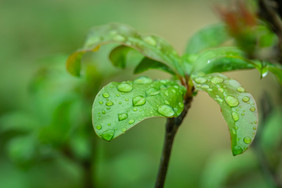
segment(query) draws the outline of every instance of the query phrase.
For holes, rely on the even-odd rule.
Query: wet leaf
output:
[[[195,86],[197,90],[201,90],[206,92],[220,105],[223,116],[228,125],[231,137],[231,143],[233,155],[237,155],[242,153],[248,149],[253,140],[256,133],[257,128],[258,124],[258,119],[257,108],[256,103],[252,95],[245,91],[245,90],[238,82],[227,77],[221,74],[209,74],[208,75],[200,74],[193,77],[193,81]]]
[[[195,59],[193,63],[194,72],[203,72],[207,74],[209,73],[218,72],[224,72],[243,69],[250,69],[254,68],[254,63],[246,58],[244,56],[243,52],[236,48],[232,47],[221,47],[223,48],[219,48],[205,51],[197,55],[197,58],[193,58]]]
[[[154,81],[147,77],[141,77],[133,81],[127,81],[119,83],[115,82],[110,83],[103,88],[97,95],[93,104],[92,117],[94,129],[97,135],[107,141],[110,141],[122,134],[132,127],[145,119],[153,117],[177,117],[182,111],[184,106],[183,103],[183,97],[185,92],[185,88],[174,81],[162,80],[158,80]]]
[[[90,32],[85,43],[84,47],[71,55],[69,57],[67,61],[67,69],[71,74],[75,76],[80,76],[81,57],[87,52],[92,51],[96,51],[102,45],[110,43],[117,43],[128,47],[133,48],[139,52],[146,57],[165,64],[169,66],[174,70],[177,70],[180,74],[184,74],[180,64],[180,57],[170,44],[164,40],[158,37],[150,35],[143,36],[138,33],[130,27],[122,24],[114,23],[110,24],[94,27]],[[125,63],[121,63],[123,67]]]

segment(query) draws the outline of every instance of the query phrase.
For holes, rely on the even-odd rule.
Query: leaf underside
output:
[[[183,70],[179,64],[180,57],[171,45],[161,38],[151,35],[142,36],[130,27],[122,24],[114,23],[110,24],[94,27],[90,32],[83,48],[74,53],[68,58],[67,63],[67,70],[75,76],[79,76],[81,59],[84,53],[91,51],[96,51],[99,46],[110,43],[117,43],[123,46],[127,46],[136,50],[146,57],[165,64],[172,68],[174,70],[176,70],[180,73],[184,74]],[[118,66],[125,66],[124,62],[123,64]]]
[[[255,136],[258,124],[258,120],[257,107],[254,99],[251,94],[247,93],[241,86],[238,82],[218,73],[203,75],[205,74],[198,74],[197,76],[193,76],[193,81],[196,89],[204,91],[208,93],[221,107],[221,111],[228,126],[231,137],[231,143],[233,155],[237,155],[242,153],[248,149],[253,140]]]
[[[155,117],[177,117],[182,111],[184,106],[183,103],[183,97],[185,92],[185,88],[174,81],[162,80],[158,80],[154,81],[147,77],[141,77],[133,81],[127,81],[119,83],[115,82],[112,82],[105,86],[97,95],[94,101],[92,112],[92,117],[94,129],[97,135],[106,141],[110,141],[122,134],[135,125],[145,119]]]

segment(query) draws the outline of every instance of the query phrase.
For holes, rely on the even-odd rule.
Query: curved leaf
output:
[[[97,135],[107,141],[110,141],[122,134],[129,129],[143,120],[152,117],[177,117],[182,111],[184,106],[183,103],[183,98],[185,91],[185,87],[178,85],[176,81],[160,80],[154,81],[147,77],[141,77],[133,81],[128,81],[120,83],[112,82],[105,86],[97,95],[93,104],[92,115],[93,125]]]
[[[278,64],[268,63],[270,62],[258,61],[254,61],[256,69],[260,72],[262,78],[263,77],[267,76],[267,75],[269,71],[273,73],[276,77],[280,83],[281,85],[282,83],[282,66]]]
[[[199,54],[198,55],[198,56],[193,63],[194,71],[195,72],[213,73],[214,72],[223,72],[235,70],[246,69],[250,69],[254,68],[253,62],[245,58],[243,52],[236,48],[232,47],[222,47],[224,48],[219,48],[205,51]]]
[[[229,39],[228,33],[227,33],[225,25],[221,24],[216,24],[209,26],[202,29],[193,35],[188,42],[185,52],[185,53],[190,54],[198,53],[203,50],[208,48],[215,47],[223,43]]]
[[[227,77],[221,74],[216,74],[202,75],[200,74],[192,78],[195,85],[196,89],[201,90],[206,92],[220,105],[222,113],[228,125],[231,136],[231,142],[233,155],[237,155],[243,153],[249,147],[255,136],[258,123],[257,107],[254,99],[251,94],[247,93],[241,86],[238,82]]]
[[[129,60],[128,59],[128,55],[133,52],[135,52],[140,53],[138,52],[132,48],[128,47],[129,46],[120,45],[113,49],[110,53],[109,58],[114,66],[116,67],[123,68],[123,69],[127,67],[126,66]],[[137,58],[140,62],[140,58],[138,57]],[[132,61],[131,59],[130,61]]]
[[[88,36],[85,44],[83,48],[72,54],[67,61],[67,67],[69,72],[75,76],[79,76],[81,58],[83,54],[89,51],[96,51],[98,46],[110,43],[116,43],[136,49],[138,51],[146,57],[150,58],[168,65],[179,72],[180,74],[184,74],[180,64],[179,63],[180,57],[170,44],[164,40],[158,37],[150,35],[146,36],[142,36],[129,26],[124,25],[120,24],[113,23],[111,24],[95,27],[90,32]]]
[[[153,60],[145,57],[138,65],[138,66],[135,68],[134,73],[137,74],[144,72],[150,69],[157,69],[162,70],[173,75],[175,75],[175,72],[166,65],[164,64]]]

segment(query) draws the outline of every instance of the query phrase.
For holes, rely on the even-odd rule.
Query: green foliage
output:
[[[243,153],[250,145],[253,140],[256,133],[258,122],[257,107],[254,99],[251,94],[247,93],[243,87],[236,81],[228,78],[221,74],[209,74],[207,75],[202,75],[194,76],[193,79],[196,89],[201,90],[206,92],[220,105],[223,116],[228,125],[231,138],[231,142],[233,155],[237,155]]]
[[[182,111],[184,107],[183,102],[184,93],[186,91],[184,87],[180,86],[177,82],[165,80],[158,80],[154,81],[147,77],[141,77],[133,81],[128,81],[120,83],[113,82],[105,86],[97,95],[94,101],[92,115],[94,128],[98,136],[107,141],[109,141],[119,136],[143,120],[152,117],[177,117]]]
[[[128,58],[129,54],[139,52],[144,56],[142,59],[134,60],[140,63],[135,67],[134,73],[141,73],[150,69],[158,69],[176,76],[186,88],[186,96],[192,97],[193,87],[199,90],[205,91],[214,99],[219,103],[224,117],[229,127],[231,138],[233,155],[237,155],[243,153],[250,145],[255,135],[258,121],[256,104],[252,96],[243,89],[239,83],[224,76],[219,74],[210,74],[210,73],[257,68],[260,72],[271,71],[279,78],[281,77],[281,68],[271,64],[266,64],[261,62],[248,59],[244,52],[235,47],[225,47],[215,48],[229,39],[224,25],[214,25],[204,29],[194,35],[189,42],[187,46],[186,53],[180,58],[171,46],[162,39],[152,35],[142,36],[133,29],[127,26],[120,24],[109,24],[93,28],[89,34],[83,48],[72,54],[67,61],[67,68],[70,73],[74,75],[80,71],[81,61],[81,55],[89,51],[96,51],[102,45],[110,43],[118,43],[119,45],[110,51],[109,57],[113,65],[120,68],[124,68],[133,63]],[[179,94],[175,89],[177,95],[169,94],[164,98],[164,91],[160,89],[161,81],[152,81],[151,79],[142,77],[143,80],[151,80],[146,84],[136,84],[136,81],[133,82],[111,83],[103,88],[97,96],[93,105],[92,117],[95,131],[101,137],[105,140],[109,141],[123,133],[130,128],[146,118],[157,116],[162,116],[158,111],[159,105],[170,105],[172,114],[166,117],[175,117],[179,115],[183,109],[184,93]],[[147,102],[142,106],[140,110],[134,106],[134,97],[138,97],[138,102]],[[161,96],[149,96],[146,92],[156,89]],[[122,85],[129,91],[120,92],[117,88]],[[209,75],[199,77],[199,73],[204,73]],[[183,105],[179,109],[179,103]],[[192,77],[194,84],[190,81]],[[174,103],[168,99],[175,100]],[[134,114],[134,109],[138,110]],[[167,100],[167,104],[163,103]]]
[[[200,30],[191,37],[188,42],[185,52],[187,54],[195,54],[200,52],[203,50],[214,47],[217,47],[228,40],[230,38],[227,33],[226,28],[223,24],[215,24],[204,28]]]
[[[144,56],[155,60],[163,63],[169,66],[174,70],[182,74],[184,74],[180,64],[179,65],[180,58],[176,51],[173,48],[173,47],[164,40],[158,37],[150,35],[143,36],[138,33],[130,27],[125,25],[114,23],[93,28],[90,32],[87,38],[83,48],[72,54],[67,61],[67,69],[71,74],[75,76],[79,76],[80,74],[81,59],[83,54],[87,52],[96,51],[99,49],[99,46],[110,43],[116,43],[133,48],[138,51]],[[116,50],[120,51],[120,48],[114,49],[114,53],[113,51],[111,60],[117,57],[113,58]],[[125,65],[124,61],[117,64],[119,67]],[[124,57],[127,50],[124,48],[122,51]],[[121,56],[118,57],[121,58]]]

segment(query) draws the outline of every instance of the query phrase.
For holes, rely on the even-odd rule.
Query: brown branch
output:
[[[155,188],[163,188],[164,186],[165,181],[167,172],[173,144],[174,138],[176,134],[179,127],[183,121],[190,107],[191,107],[192,97],[189,97],[185,99],[184,104],[184,109],[180,115],[178,117],[174,118],[168,118],[166,124],[166,128],[164,144],[158,173],[156,181]]]

